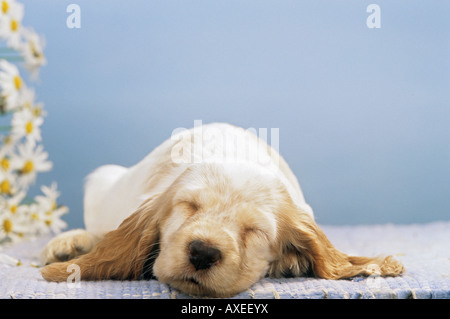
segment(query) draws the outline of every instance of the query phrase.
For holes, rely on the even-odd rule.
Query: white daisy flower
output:
[[[27,205],[27,209],[25,215],[27,217],[29,233],[37,235],[38,234],[48,234],[50,230],[49,229],[46,225],[45,222],[44,216],[44,212],[38,204],[34,203],[35,204]]]
[[[12,170],[10,158],[9,153],[10,155],[10,150],[7,148],[3,148],[3,146],[0,150],[0,170],[5,171],[3,172],[8,172]]]
[[[62,206],[53,208],[49,208],[48,205],[40,205],[36,203],[29,206],[28,218],[30,223],[30,229],[33,229],[33,233],[38,235],[42,235],[52,233],[56,234],[60,233],[63,229],[67,227],[67,223],[62,220],[61,216],[67,213],[69,209],[65,206]]]
[[[4,152],[4,154],[11,155],[9,154],[13,153],[17,140],[16,138],[13,138],[13,136],[9,134],[7,135],[0,136],[0,140],[2,149]]]
[[[55,234],[57,234],[67,227],[67,223],[62,220],[61,216],[67,213],[68,213],[68,208],[65,206],[60,206],[53,210],[50,210],[45,212],[44,221],[47,227]]]
[[[44,213],[44,217],[45,223],[50,229],[55,234],[59,233],[63,229],[67,227],[67,224],[61,220],[61,216],[65,214],[70,210],[65,206],[57,206],[57,200],[60,194],[57,190],[57,183],[52,183],[51,187],[43,186],[42,185],[41,190],[45,196],[40,195],[35,197],[35,199],[38,205]]]
[[[24,86],[23,80],[19,73],[18,68],[14,65],[5,60],[0,60],[0,96],[2,99],[2,103],[1,107],[3,112],[6,112],[14,109],[18,107],[19,103],[20,93]]]
[[[12,195],[16,193],[18,189],[16,175],[11,173],[12,172],[5,172],[1,170],[0,171],[0,196],[8,196]]]
[[[25,220],[23,215],[15,214],[14,215],[2,214],[0,217],[0,240],[8,240],[14,242],[20,241],[27,233],[27,228],[25,224]]]
[[[23,264],[17,259],[8,255],[1,253],[0,254],[0,264],[4,264],[12,266],[19,266]]]
[[[27,87],[16,65],[0,58],[0,116],[11,113],[10,125],[0,128],[9,131],[0,137],[0,244],[7,242],[16,242],[26,237],[52,233],[58,233],[68,225],[60,217],[68,212],[68,208],[57,204],[58,194],[56,182],[49,187],[41,186],[43,195],[37,196],[33,199],[27,199],[28,187],[35,182],[38,173],[51,170],[52,164],[48,159],[48,154],[40,144],[41,138],[41,126],[46,115],[42,103],[35,103],[35,91]],[[25,70],[31,72],[31,76],[36,75],[40,67],[46,64],[46,59],[43,52],[45,45],[45,39],[36,33],[33,29],[22,26],[24,6],[15,0],[0,0],[0,39],[7,43],[3,51],[15,58],[23,58]],[[5,257],[0,254],[0,262],[18,263]]]
[[[19,100],[19,104],[21,107],[29,109],[33,116],[37,118],[40,117],[44,117],[48,114],[43,110],[43,104],[41,103],[35,103],[35,93],[34,89],[25,86],[22,90],[20,96]]]
[[[46,64],[46,59],[43,53],[43,49],[45,46],[45,39],[39,36],[34,30],[27,28],[23,28],[22,33],[24,41],[20,46],[19,51],[24,58],[25,62],[25,68],[30,71],[33,76],[37,76],[37,72],[40,67]]]
[[[2,211],[7,215],[11,216],[17,214],[22,216],[23,212],[24,205],[21,205],[22,200],[25,198],[26,194],[25,192],[19,191],[18,193],[10,197],[4,197],[2,196],[3,201],[1,205]]]
[[[53,182],[51,186],[49,187],[45,186],[45,185],[41,186],[41,190],[44,195],[44,196],[40,195],[36,196],[35,199],[38,204],[43,207],[48,207],[48,209],[53,210],[57,208],[57,200],[60,195],[60,194],[57,190],[57,183]]]
[[[17,1],[15,0],[2,0],[4,1],[0,1],[0,16],[4,16],[9,14],[10,12],[10,8],[13,6],[17,5]]]
[[[0,37],[7,41],[7,45],[17,50],[20,46],[21,40],[22,20],[24,13],[24,8],[23,4],[14,1],[8,0],[10,1],[2,1],[1,4],[2,19],[0,21]]]
[[[27,108],[23,108],[23,109],[14,113],[11,123],[12,125],[12,130],[11,135],[16,139],[26,138],[29,143],[35,144],[35,142],[41,141],[41,132],[40,127],[43,122],[42,116],[35,116],[31,110]]]
[[[1,4],[0,11],[0,15],[3,15],[1,16],[8,14],[9,9],[12,2],[15,2],[15,0],[3,0],[5,1],[1,1],[0,6]]]
[[[9,146],[10,145],[2,145],[0,149],[0,170],[4,172],[12,172],[14,167],[16,166],[16,163],[14,163],[14,159],[15,159],[13,155],[14,153],[14,148]]]
[[[12,156],[15,166],[18,171],[18,185],[25,189],[31,184],[35,182],[36,178],[38,172],[45,172],[51,170],[53,164],[49,161],[47,161],[48,153],[44,151],[43,146],[39,145],[35,147],[34,143],[27,143],[18,145],[17,149],[18,153]]]

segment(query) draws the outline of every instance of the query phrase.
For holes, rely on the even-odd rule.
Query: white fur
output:
[[[85,192],[85,221],[87,230],[75,230],[61,234],[48,243],[43,254],[44,263],[52,263],[41,270],[43,277],[51,281],[66,281],[67,267],[74,263],[80,266],[82,280],[127,279],[139,279],[151,272],[158,280],[184,292],[203,295],[228,297],[246,289],[262,277],[301,276],[312,273],[318,277],[328,279],[347,278],[362,274],[369,275],[374,272],[368,266],[376,263],[381,275],[398,275],[404,271],[403,266],[389,256],[372,258],[349,256],[335,249],[314,221],[312,209],[306,203],[296,178],[279,153],[249,131],[226,124],[211,124],[187,130],[179,130],[136,165],[129,168],[112,165],[102,166],[88,177]],[[151,270],[145,265],[154,262]]]
[[[113,165],[102,166],[88,176],[85,190],[84,211],[84,218],[87,231],[101,237],[107,232],[113,230],[140,205],[145,198],[164,191],[182,172],[194,162],[205,161],[231,161],[239,163],[246,171],[245,163],[260,170],[260,173],[275,175],[285,186],[295,203],[306,212],[313,216],[312,208],[306,203],[296,178],[289,169],[283,169],[284,162],[282,158],[271,159],[266,147],[255,135],[245,130],[228,124],[214,123],[215,124],[204,125],[196,130],[195,128],[180,132],[167,140],[136,165],[129,168]],[[172,152],[173,147],[183,142],[187,143],[193,151],[200,150],[204,157],[200,158],[196,153],[194,160],[187,163],[180,163],[178,167],[173,167],[173,173],[158,185],[149,188],[148,182],[155,170],[162,156],[167,157],[167,153]],[[253,153],[245,152],[241,154],[233,147],[224,152],[221,146],[226,143],[217,143],[217,139],[210,136],[222,137],[230,141],[234,139],[246,139],[252,144],[249,148]],[[257,160],[260,153],[261,163]],[[195,136],[191,141],[191,135]]]
[[[241,170],[244,177],[249,169],[256,170],[259,175],[268,175],[282,182],[296,205],[313,218],[313,212],[310,206],[306,203],[296,177],[280,155],[250,131],[232,125],[220,123],[214,123],[186,130],[179,130],[134,166],[127,168],[116,165],[109,165],[101,166],[88,176],[86,180],[84,202],[84,219],[87,233],[94,235],[86,238],[95,238],[85,246],[91,246],[108,232],[115,229],[132,213],[137,209],[144,200],[156,194],[162,193],[188,168],[200,162],[226,162],[225,168],[230,167],[234,175],[233,182],[239,183]],[[47,263],[55,260],[55,255],[73,255],[76,239],[61,233],[47,245],[42,254],[42,263]],[[180,157],[179,151],[183,151]],[[233,163],[237,165],[228,165]]]

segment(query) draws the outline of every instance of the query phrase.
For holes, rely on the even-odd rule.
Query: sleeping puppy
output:
[[[404,267],[391,257],[361,257],[349,256],[337,250],[314,221],[313,211],[305,200],[297,180],[285,161],[275,150],[249,131],[227,124],[210,124],[178,132],[154,150],[138,164],[129,168],[111,165],[100,167],[87,178],[84,202],[84,214],[86,230],[74,230],[58,235],[47,244],[42,254],[45,267],[40,271],[47,281],[65,282],[69,276],[68,267],[74,264],[79,265],[81,280],[133,280],[154,278],[188,294],[218,297],[229,297],[245,290],[264,276],[281,277],[314,276],[327,279],[347,278],[359,275],[370,275],[375,268],[381,276],[395,276],[403,273]]]

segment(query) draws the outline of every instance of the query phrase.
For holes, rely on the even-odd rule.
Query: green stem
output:
[[[0,59],[4,59],[4,60],[16,62],[15,61],[21,62],[25,60],[24,59],[22,56],[1,56],[0,54]]]
[[[0,126],[0,131],[11,131],[12,127],[13,126],[8,125],[10,126]]]
[[[10,52],[14,53],[18,52],[16,50],[10,47],[0,47],[0,53],[6,52]]]
[[[27,194],[26,197],[22,200],[21,204],[28,205],[30,205],[36,203],[36,200],[35,199],[30,197]]]
[[[0,110],[0,116],[3,116],[11,114],[16,112],[17,110],[17,108],[13,108],[15,109],[11,109],[7,111],[4,111]],[[0,100],[0,105],[2,104]],[[1,101],[1,96],[0,99]]]

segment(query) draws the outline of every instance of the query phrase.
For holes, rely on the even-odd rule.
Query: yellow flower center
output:
[[[15,214],[17,210],[17,205],[11,205],[10,210],[12,214]]]
[[[33,109],[33,114],[36,118],[37,117],[41,116],[42,112],[41,108],[40,107],[36,107],[34,108]]]
[[[39,217],[37,213],[32,213],[30,216],[31,219],[34,220],[39,220]]]
[[[0,166],[6,171],[9,169],[10,165],[10,163],[8,159],[7,158],[3,158],[0,162]]]
[[[33,162],[29,160],[30,161],[25,162],[24,167],[23,165],[22,172],[23,174],[27,174],[33,171],[34,167],[34,163]]]
[[[22,86],[22,80],[20,76],[16,75],[14,78],[14,83],[16,90],[19,90]]]
[[[12,230],[12,226],[13,226],[11,221],[9,219],[5,219],[3,223],[3,228],[6,233],[10,233]]]
[[[12,21],[11,19],[11,29],[13,32],[17,31],[19,27],[19,23],[18,21],[13,19]]]
[[[33,57],[37,59],[42,58],[42,56],[41,52],[38,51],[34,42],[31,41],[29,42],[30,50],[32,53]]]
[[[33,130],[34,126],[33,128],[33,123],[30,121],[26,123],[25,128],[27,134],[31,134]]]
[[[52,224],[52,220],[50,219],[46,219],[45,222],[46,225],[49,226]],[[52,211],[48,211],[44,214],[48,217],[51,218],[52,214]]]
[[[6,14],[7,13],[9,9],[9,5],[7,1],[2,1],[2,4],[1,9],[4,14]]]
[[[8,145],[12,143],[13,139],[12,140],[11,136],[7,135],[9,136],[5,136],[3,142],[5,145]]]
[[[0,183],[0,192],[5,194],[10,193],[11,188],[10,185],[9,181],[7,180],[5,180]]]

